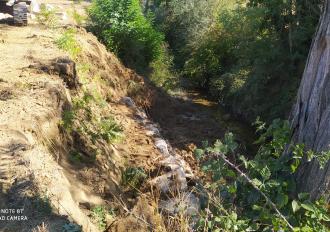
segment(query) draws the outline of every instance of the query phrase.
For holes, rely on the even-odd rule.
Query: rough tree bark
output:
[[[317,31],[315,35],[300,86],[296,103],[290,117],[292,129],[293,128],[292,143],[296,144],[300,143],[304,143],[307,150],[311,149],[316,152],[325,151],[330,150],[330,0],[325,0],[323,11]],[[304,161],[296,174],[298,190],[301,192],[309,192],[314,200],[324,194],[329,201],[330,162],[328,162],[324,169],[320,169],[317,159],[310,162]]]

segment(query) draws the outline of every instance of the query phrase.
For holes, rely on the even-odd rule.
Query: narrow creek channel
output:
[[[203,141],[208,141],[210,145],[218,139],[222,139],[227,132],[232,132],[240,146],[240,151],[247,153],[250,157],[256,150],[256,146],[252,144],[257,139],[253,127],[245,122],[231,115],[226,109],[215,102],[208,99],[197,92],[190,91],[182,94],[173,96],[163,93],[158,93],[155,98],[149,113],[153,120],[159,124],[162,129],[163,136],[172,144],[170,145],[179,150],[192,151],[194,147],[200,147]]]

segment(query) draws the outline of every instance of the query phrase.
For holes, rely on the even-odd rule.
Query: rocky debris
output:
[[[178,168],[178,169],[166,173],[151,180],[150,182],[151,186],[155,186],[158,189],[163,193],[167,193],[177,191],[177,190],[181,191],[185,191],[188,187],[186,177],[183,168]]]
[[[79,86],[79,82],[76,70],[76,63],[69,58],[59,58],[57,59],[56,59],[53,65],[54,65],[54,69],[59,75],[63,80],[65,82],[69,89],[77,89]]]
[[[163,139],[159,138],[156,138],[155,141],[155,145],[160,152],[165,156],[168,157],[166,156],[170,156],[170,154],[168,148],[167,142]]]
[[[182,158],[177,155],[173,156],[172,155],[160,161],[160,164],[164,167],[170,168],[170,170],[174,171],[178,169],[183,169],[187,178],[193,178],[194,176],[194,175],[190,167]]]
[[[184,161],[182,157],[174,152],[170,144],[165,140],[161,136],[160,130],[158,125],[150,121],[145,113],[137,108],[136,105],[132,99],[128,97],[123,97],[120,102],[135,110],[135,115],[138,115],[137,119],[143,126],[146,130],[146,134],[153,137],[155,146],[159,150],[162,155],[161,159],[159,163],[164,168],[165,172],[149,181],[150,185],[154,187],[164,194],[167,194],[171,192],[179,192],[181,196],[185,196],[182,199],[175,197],[165,201],[163,200],[160,205],[161,209],[170,214],[176,214],[185,209],[187,215],[192,215],[197,214],[200,209],[200,203],[198,198],[191,193],[187,194],[188,188],[188,179],[194,179],[194,175],[189,165]]]
[[[123,104],[124,104],[129,107],[133,108],[137,107],[136,106],[133,100],[129,97],[124,97],[119,101]]]
[[[159,206],[160,210],[168,214],[174,215],[177,214],[182,213],[186,215],[187,216],[193,216],[197,215],[200,210],[200,200],[192,193],[183,193],[182,197],[177,197],[166,200],[162,200],[159,202]]]
[[[160,132],[158,128],[153,124],[149,124],[151,125],[147,125],[146,128],[147,129],[146,134],[149,136],[160,136]]]

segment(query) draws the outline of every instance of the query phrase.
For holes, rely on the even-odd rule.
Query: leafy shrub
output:
[[[122,177],[122,183],[124,186],[128,186],[134,189],[139,189],[140,187],[147,177],[146,173],[145,172],[142,168],[130,167],[123,172]]]
[[[73,100],[73,106],[71,110],[64,111],[62,116],[62,120],[59,124],[68,132],[77,131],[82,134],[87,136],[89,138],[94,142],[100,139],[104,140],[111,143],[117,142],[124,136],[122,135],[123,129],[115,120],[111,115],[105,115],[94,112],[96,109],[97,104],[101,104],[104,102],[97,101],[94,96],[87,92],[85,92],[84,95]]]
[[[237,147],[232,134],[227,134],[223,142],[217,141],[213,147],[206,145],[204,149],[197,149],[194,153],[202,165],[202,169],[212,177],[212,184],[205,185],[210,195],[210,205],[205,210],[199,224],[199,229],[206,228],[213,231],[316,231],[328,231],[326,224],[330,219],[323,199],[313,202],[309,200],[308,194],[302,193],[296,194],[295,183],[292,175],[297,169],[302,158],[307,154],[309,159],[322,157],[320,161],[329,160],[329,154],[316,154],[304,151],[303,145],[296,145],[292,147],[292,156],[282,156],[290,135],[288,123],[276,119],[269,128],[265,128],[265,124],[258,120],[256,124],[260,137],[256,143],[261,145],[259,151],[253,159],[249,160],[244,156],[235,153]]]
[[[104,118],[101,118],[100,123],[99,121],[100,135],[101,137],[108,142],[114,141],[118,141],[121,137],[122,139],[122,127],[117,124],[113,117],[108,117]]]
[[[73,59],[77,59],[78,56],[81,52],[81,48],[78,42],[75,37],[76,31],[73,29],[68,29],[64,31],[64,32],[55,42],[58,47],[63,50],[69,53],[70,55]]]
[[[320,11],[318,7],[320,0],[314,0],[308,3],[298,2],[293,6],[288,1],[250,0],[247,5],[236,1],[226,1],[225,6],[219,8],[215,22],[194,42],[185,45],[189,53],[183,68],[184,75],[198,87],[205,90],[217,100],[228,106],[236,113],[240,114],[252,122],[260,114],[265,120],[270,121],[277,117],[284,117],[292,106],[303,70],[304,64],[319,17]],[[295,11],[291,8],[299,9],[300,13],[297,12],[291,15],[285,12]],[[234,3],[229,7],[230,3]]]
[[[180,0],[162,1],[156,1],[152,1],[153,5],[148,9],[155,13],[157,26],[165,33],[167,42],[170,46],[170,48],[174,55],[174,59],[175,67],[180,68],[182,67],[189,56],[191,51],[190,45],[194,43],[199,43],[200,37],[207,31],[213,20],[215,11],[217,11],[220,0],[210,0],[206,1],[194,0],[184,1]]]
[[[173,69],[173,58],[170,54],[168,50],[164,46],[164,50],[160,56],[155,60],[151,62],[150,67],[152,71],[150,75],[150,79],[156,86],[161,87],[166,90],[171,90],[178,86],[178,78],[176,73]]]
[[[95,0],[89,12],[90,22],[91,20],[90,28],[107,46],[111,50],[117,54],[124,62],[127,66],[134,68],[139,71],[143,71],[148,67],[149,63],[158,58],[162,51],[162,46],[164,38],[162,34],[157,31],[153,28],[151,16],[145,17],[142,11],[139,0]]]
[[[92,215],[93,219],[97,222],[98,228],[102,231],[104,231],[106,228],[106,217],[107,211],[105,207],[101,206],[97,206],[92,209]]]

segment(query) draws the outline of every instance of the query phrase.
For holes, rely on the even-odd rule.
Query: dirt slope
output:
[[[100,231],[99,225],[91,216],[92,207],[104,204],[120,197],[121,190],[119,184],[124,165],[139,166],[147,170],[153,167],[153,162],[160,154],[143,127],[136,120],[136,111],[121,102],[121,98],[133,91],[130,85],[137,86],[144,81],[130,70],[123,67],[120,62],[101,45],[95,37],[81,29],[77,29],[77,39],[83,51],[80,55],[75,72],[85,64],[89,66],[85,79],[97,79],[101,82],[93,82],[69,91],[68,84],[56,68],[60,59],[67,59],[68,54],[57,47],[54,41],[60,37],[63,32],[61,28],[50,30],[33,22],[29,27],[15,27],[0,23],[0,192],[0,209],[17,209],[24,208],[24,213],[11,216],[26,216],[27,220],[11,221],[7,219],[8,214],[1,213],[6,219],[0,221],[0,231],[30,231],[45,223],[49,231],[60,231],[71,222],[81,225],[84,231]],[[116,145],[101,141],[96,144],[90,144],[88,139],[65,132],[60,126],[64,112],[72,107],[72,98],[79,98],[86,88],[92,88],[107,101],[106,106],[92,108],[99,115],[111,113],[123,128],[124,140]],[[88,156],[91,148],[100,152],[93,163],[83,164],[72,164],[69,159],[72,150],[78,150]],[[139,227],[141,232],[146,228],[134,217],[129,219],[133,227]],[[130,230],[128,225],[123,228],[122,224],[116,231]],[[153,213],[146,212],[152,222]],[[143,203],[142,210],[147,209],[147,203]],[[60,1],[69,6],[68,1]]]
[[[89,219],[82,213],[73,200],[75,194],[92,195],[88,191],[83,194],[84,190],[77,194],[75,190],[79,183],[72,184],[66,176],[62,168],[58,165],[46,146],[46,141],[53,136],[58,135],[58,121],[61,116],[62,106],[69,97],[61,79],[55,75],[46,75],[29,68],[34,62],[45,62],[62,54],[54,46],[50,33],[35,27],[18,28],[1,25],[0,30],[0,40],[1,60],[0,71],[1,75],[0,92],[1,97],[0,104],[0,144],[2,156],[0,160],[1,172],[1,191],[5,200],[2,207],[19,208],[26,204],[26,198],[31,198],[31,210],[25,212],[29,219],[27,223],[12,222],[8,223],[0,222],[0,228],[10,227],[12,231],[20,231],[16,227],[24,226],[21,231],[27,230],[39,223],[40,218],[34,216],[39,201],[46,203],[54,197],[58,198],[58,204],[64,205],[57,208],[59,215],[65,214],[74,215],[74,220],[80,221],[81,225],[92,230],[94,226],[90,224]],[[89,197],[95,201],[102,202],[96,197]],[[28,191],[31,195],[26,196],[24,191]],[[15,200],[21,198],[24,203]]]

